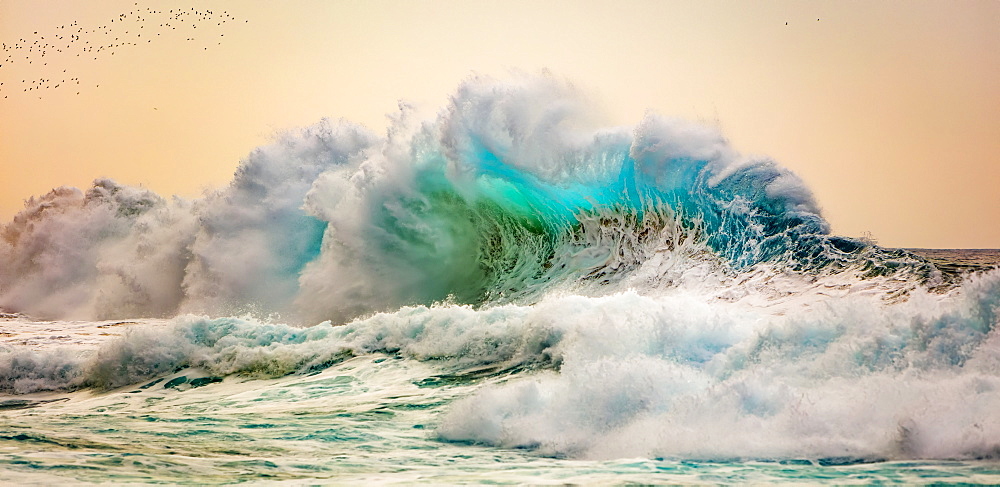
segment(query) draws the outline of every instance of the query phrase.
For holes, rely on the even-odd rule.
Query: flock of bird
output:
[[[200,10],[193,7],[169,9],[138,8],[140,3],[135,3],[135,9],[120,14],[102,25],[85,26],[76,21],[56,27],[50,32],[37,31],[11,42],[0,41],[3,51],[0,67],[0,92],[3,100],[18,95],[34,95],[40,98],[52,90],[72,89],[78,95],[83,86],[99,88],[98,83],[81,85],[81,77],[68,74],[66,70],[78,65],[74,60],[97,61],[104,57],[111,56],[123,49],[133,48],[165,40],[176,41],[182,38],[206,50],[211,46],[221,44],[225,34],[220,30],[233,24],[250,22],[244,19],[238,19],[226,11]]]

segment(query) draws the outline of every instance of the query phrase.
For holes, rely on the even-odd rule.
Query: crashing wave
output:
[[[566,84],[550,78],[507,81],[475,78],[464,83],[438,117],[424,120],[404,105],[384,138],[350,122],[325,120],[254,151],[240,165],[230,186],[193,201],[167,200],[145,190],[98,179],[86,195],[73,188],[61,188],[27,202],[26,208],[0,230],[0,307],[48,318],[109,319],[131,317],[167,317],[182,313],[281,315],[287,321],[314,323],[328,319],[341,323],[368,313],[442,301],[479,305],[533,301],[559,287],[595,294],[614,292],[620,287],[597,289],[587,283],[631,282],[652,256],[671,259],[672,272],[650,277],[655,287],[675,282],[686,267],[714,266],[718,273],[740,274],[763,264],[808,273],[855,271],[865,278],[903,273],[940,281],[934,267],[905,252],[882,249],[864,241],[832,236],[809,190],[795,175],[768,159],[740,157],[714,129],[650,114],[635,127],[601,128],[592,123],[587,104]]]

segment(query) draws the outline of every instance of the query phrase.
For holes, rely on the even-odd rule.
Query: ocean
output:
[[[740,156],[715,129],[651,114],[634,127],[595,127],[573,88],[552,79],[495,80],[475,77],[463,83],[440,114],[423,118],[404,105],[383,137],[351,122],[326,120],[286,134],[242,160],[231,184],[195,200],[169,198],[102,178],[84,191],[66,186],[32,199],[0,232],[0,479],[10,484],[521,484],[1000,483],[1000,250],[895,249],[832,233],[805,183],[770,159]]]

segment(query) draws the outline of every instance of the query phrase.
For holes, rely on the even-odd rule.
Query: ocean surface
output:
[[[601,127],[573,88],[547,77],[504,81],[474,77],[461,85],[446,108],[427,118],[404,104],[384,136],[349,122],[327,120],[286,134],[242,160],[231,184],[195,200],[168,198],[101,178],[86,190],[62,187],[26,202],[25,210],[0,227],[0,480],[10,484],[437,484],[1000,483],[1000,250],[887,249],[870,240],[833,235],[803,181],[770,159],[738,155],[715,129],[651,114],[634,127]]]

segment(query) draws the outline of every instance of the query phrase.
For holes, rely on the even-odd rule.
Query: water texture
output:
[[[429,118],[404,105],[382,137],[348,121],[325,121],[284,135],[243,159],[230,185],[195,200],[171,199],[101,178],[85,191],[64,187],[28,201],[24,210],[0,229],[0,480],[14,482],[224,483],[278,481],[352,483],[741,483],[1000,482],[1000,340],[997,336],[1000,279],[998,252],[887,249],[866,240],[832,235],[811,193],[799,178],[769,159],[741,156],[713,129],[650,114],[633,127],[602,127],[588,104],[568,84],[551,78],[471,79],[460,85],[447,107]]]

